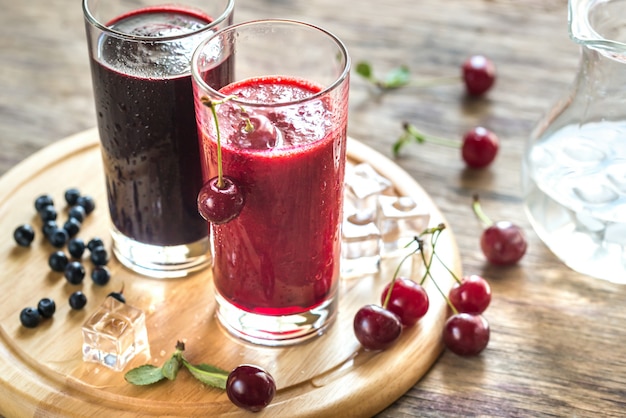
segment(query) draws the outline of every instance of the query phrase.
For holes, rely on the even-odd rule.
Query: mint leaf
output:
[[[183,364],[196,379],[205,384],[220,389],[225,389],[228,376],[228,372],[212,365],[204,364],[193,365],[183,358]]]
[[[163,376],[170,380],[174,380],[176,377],[180,368],[180,356],[175,354],[166,361],[162,367],[162,372]]]
[[[127,382],[134,385],[140,385],[140,386],[153,384],[158,382],[165,378],[161,368],[148,364],[129,370],[124,377]]]

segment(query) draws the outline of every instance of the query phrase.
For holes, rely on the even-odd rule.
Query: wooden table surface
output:
[[[463,358],[446,351],[427,374],[401,398],[380,413],[380,417],[425,416],[618,416],[626,414],[626,361],[623,354],[626,337],[626,288],[572,272],[556,259],[533,232],[521,206],[520,160],[526,138],[539,118],[568,87],[578,66],[578,48],[567,35],[567,5],[565,0],[407,0],[342,2],[334,0],[237,0],[236,21],[267,17],[299,18],[326,27],[344,40],[354,62],[369,61],[379,76],[399,65],[408,65],[416,79],[459,74],[460,63],[470,54],[485,53],[497,64],[498,82],[483,100],[466,100],[461,84],[402,89],[381,95],[353,73],[348,134],[390,157],[392,144],[400,134],[402,121],[412,122],[428,133],[458,139],[466,129],[479,124],[492,129],[501,138],[501,150],[494,164],[484,171],[466,171],[457,150],[430,144],[408,146],[396,162],[413,176],[431,196],[446,217],[458,240],[465,273],[481,274],[492,283],[493,301],[485,315],[491,324],[491,340],[486,350],[476,358]],[[11,0],[0,1],[0,175],[32,153],[60,139],[95,126],[95,119],[82,14],[78,0],[52,0],[34,3]],[[471,196],[478,192],[491,218],[512,220],[526,229],[530,250],[516,267],[497,268],[487,265],[477,243],[482,229],[471,212]]]

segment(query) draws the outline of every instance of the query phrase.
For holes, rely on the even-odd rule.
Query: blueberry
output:
[[[97,246],[91,250],[90,258],[94,265],[98,266],[102,266],[107,264],[109,260],[108,259],[108,253],[104,246]]]
[[[103,286],[109,282],[111,275],[109,270],[104,266],[97,266],[92,270],[91,277],[95,284]]]
[[[68,250],[70,254],[73,258],[80,259],[83,255],[86,248],[86,246],[84,242],[81,238],[75,238],[77,237],[70,239],[68,243]]]
[[[79,310],[83,308],[86,304],[87,302],[87,298],[81,291],[77,291],[73,293],[72,293],[69,298],[69,303],[72,309]]]
[[[48,194],[43,194],[36,198],[34,205],[37,212],[40,212],[45,206],[54,205],[53,198]]]
[[[85,269],[81,262],[75,261],[69,261],[64,271],[64,275],[68,282],[75,285],[82,283],[85,276]]]
[[[56,220],[51,220],[43,223],[42,230],[44,236],[49,238],[52,233],[53,232],[58,228],[58,224],[57,224]]]
[[[63,227],[67,232],[69,237],[72,237],[78,234],[82,225],[80,221],[75,218],[71,217],[64,223]]]
[[[98,237],[93,237],[87,244],[87,248],[91,251],[93,251],[93,249],[100,246],[104,247],[104,243],[102,239]]]
[[[48,298],[44,298],[40,300],[38,304],[37,309],[40,315],[44,318],[51,318],[54,314],[56,309],[56,305],[54,301],[52,299]]]
[[[86,214],[89,215],[95,208],[95,203],[94,199],[90,196],[84,195],[86,196],[80,196],[77,200],[77,204],[81,206],[85,209]]]
[[[122,303],[126,303],[126,300],[122,292],[112,292],[107,295],[108,297],[112,297]]]
[[[41,320],[41,316],[37,309],[33,307],[28,307],[23,309],[20,313],[20,321],[23,326],[29,328],[34,328],[38,326]]]
[[[60,248],[66,244],[69,239],[69,235],[65,229],[57,227],[48,235],[48,239],[50,243],[55,247]]]
[[[70,206],[76,205],[78,200],[81,195],[80,191],[76,188],[70,188],[65,191],[64,196],[66,203]]]
[[[15,230],[13,235],[15,240],[17,244],[21,246],[26,247],[30,246],[35,237],[35,233],[31,225],[25,224],[18,226]]]
[[[69,209],[68,214],[69,218],[74,218],[81,222],[83,222],[86,216],[86,212],[84,208],[83,207],[79,205],[74,205],[76,206],[73,206]]]
[[[57,218],[57,213],[56,208],[52,205],[47,205],[42,208],[38,213],[42,221],[45,222],[51,220],[56,220]]]
[[[62,251],[56,251],[50,255],[48,260],[48,264],[53,271],[60,272],[64,272],[67,266],[69,261],[67,255]]]

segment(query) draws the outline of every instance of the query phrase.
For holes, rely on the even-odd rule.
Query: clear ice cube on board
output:
[[[84,361],[98,363],[116,371],[122,371],[131,359],[139,353],[148,348],[148,342],[145,315],[143,311],[119,301],[112,297],[107,297],[100,307],[86,320],[82,327],[83,344],[82,351]]]
[[[384,257],[394,255],[401,250],[417,235],[424,231],[428,226],[430,219],[430,213],[423,205],[419,205],[412,197],[406,196],[390,196],[382,195],[378,197],[377,223],[381,234],[382,242],[381,255]]]
[[[354,212],[344,218],[342,229],[341,258],[341,274],[343,278],[348,278],[371,274],[378,272],[380,261],[381,235],[376,223],[375,212]]]
[[[360,163],[347,169],[345,185],[346,185],[346,199],[352,202],[357,211],[374,211],[376,208],[376,200],[377,196],[391,189],[392,185],[391,181],[379,174],[372,166],[367,163]]]

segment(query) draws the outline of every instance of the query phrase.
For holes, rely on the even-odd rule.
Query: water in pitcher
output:
[[[526,199],[526,205],[531,221],[537,232],[551,250],[569,266],[583,273],[613,281],[626,283],[626,121],[613,122],[606,121],[577,125],[568,125],[539,140],[527,155],[529,169]]]

